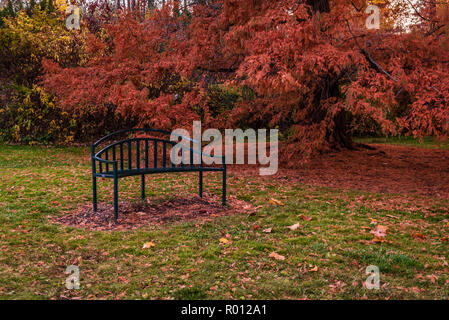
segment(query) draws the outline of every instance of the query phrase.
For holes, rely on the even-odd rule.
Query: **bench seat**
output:
[[[154,174],[161,173],[180,172],[220,172],[224,170],[222,168],[210,167],[196,168],[198,167],[186,167],[184,168],[156,168],[142,169],[138,169],[119,171],[117,173],[118,178],[133,176],[136,176],[144,174]],[[96,177],[107,178],[114,178],[114,174],[112,170],[104,173],[96,173]]]

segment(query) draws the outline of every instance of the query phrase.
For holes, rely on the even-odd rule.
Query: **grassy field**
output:
[[[440,141],[435,138],[431,137],[426,137],[421,140],[410,137],[368,137],[366,138],[355,138],[354,140],[361,143],[372,144],[385,144],[406,146],[415,147],[435,149],[449,149],[449,141]]]
[[[109,299],[323,299],[414,299],[418,298],[449,299],[448,248],[448,201],[428,197],[377,194],[309,186],[282,179],[247,177],[231,171],[229,175],[229,193],[258,207],[256,215],[234,215],[218,217],[211,221],[176,222],[128,231],[92,231],[58,225],[48,221],[48,217],[63,215],[91,201],[90,161],[88,148],[57,148],[10,146],[0,146],[0,299],[94,298]],[[158,201],[174,195],[181,196],[196,193],[196,174],[151,176],[147,177],[147,195]],[[139,178],[121,180],[120,189],[121,200],[139,199]],[[66,290],[64,269],[70,264],[80,267],[81,285],[80,290]],[[380,267],[380,290],[368,290],[362,285],[366,278],[365,270],[370,264]],[[109,181],[100,181],[100,201],[112,201],[112,187]],[[205,176],[206,190],[219,192],[219,175],[209,174]],[[376,224],[388,227],[387,235],[383,242],[372,242]],[[286,259],[278,260],[269,256],[274,252]],[[154,242],[154,247],[142,249],[145,242]],[[297,223],[301,226],[295,230],[286,228]],[[271,198],[278,200],[284,205],[274,204]],[[228,242],[219,241],[228,234]],[[272,227],[270,234],[262,231]]]

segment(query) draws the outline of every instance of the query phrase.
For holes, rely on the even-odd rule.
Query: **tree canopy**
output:
[[[354,131],[369,128],[385,134],[401,134],[447,136],[449,123],[448,90],[447,3],[430,1],[371,1],[382,9],[381,26],[378,30],[366,29],[366,1],[301,0],[215,0],[187,4],[179,1],[167,1],[161,6],[145,6],[145,10],[137,3],[134,10],[123,8],[117,10],[114,4],[96,7],[102,14],[90,14],[91,20],[83,19],[83,29],[96,24],[86,36],[88,59],[84,65],[64,66],[50,59],[44,61],[43,85],[67,111],[112,105],[116,113],[125,118],[139,118],[140,124],[166,128],[190,124],[193,119],[202,120],[205,126],[223,128],[231,126],[259,128],[278,127],[286,142],[284,151],[287,157],[303,158],[329,149],[354,147],[351,137]]]

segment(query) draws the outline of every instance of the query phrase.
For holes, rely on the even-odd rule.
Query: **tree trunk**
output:
[[[311,6],[314,12],[330,12],[329,0],[307,0],[306,3],[310,6]]]

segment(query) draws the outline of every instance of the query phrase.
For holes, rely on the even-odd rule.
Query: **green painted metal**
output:
[[[223,206],[226,205],[226,164],[224,160],[223,165],[223,172],[222,181],[223,179],[222,186],[222,204]]]
[[[201,170],[199,173],[199,195],[202,199],[203,195],[203,173]]]
[[[95,160],[94,161],[95,153],[95,148],[92,144],[91,148],[92,162],[92,180],[93,198],[93,209],[96,213],[97,209],[97,180]]]
[[[222,172],[223,177],[222,184],[222,204],[226,205],[226,162],[224,156],[213,156],[185,147],[181,149],[182,157],[185,151],[189,152],[190,156],[190,162],[189,166],[184,166],[184,161],[178,166],[175,165],[167,166],[167,145],[173,146],[178,143],[169,140],[153,137],[130,138],[111,143],[96,153],[96,148],[101,144],[118,136],[123,134],[150,133],[164,134],[169,136],[173,134],[167,131],[149,128],[135,129],[121,130],[108,135],[95,142],[91,147],[92,173],[93,210],[97,212],[97,177],[113,179],[114,183],[114,218],[118,220],[118,182],[120,178],[141,175],[141,198],[145,200],[145,174],[151,174],[185,172],[199,172],[199,196],[202,197],[203,193],[203,172]],[[203,166],[203,157],[217,158],[221,158],[223,164],[222,167]],[[199,154],[201,160],[199,165],[193,165],[193,153]],[[158,166],[158,148],[162,149],[162,166]],[[150,141],[153,145],[153,162],[148,158],[151,156],[149,151]],[[123,145],[127,146],[127,159],[123,158],[125,154]],[[118,160],[116,149],[118,145],[120,158]],[[144,143],[145,150],[141,152],[141,143]],[[144,154],[144,162],[141,164],[141,154]],[[136,165],[134,166],[132,160],[135,156],[136,160]],[[109,159],[109,151],[112,155],[112,160]],[[136,144],[136,149],[132,148],[133,144]],[[125,167],[124,163],[126,159],[128,163]],[[189,140],[198,143],[190,138]],[[104,165],[105,171],[102,170]],[[149,166],[153,163],[153,167]],[[97,164],[99,169],[97,172]]]
[[[145,198],[145,176],[143,173],[141,176],[141,199],[144,200]]]

